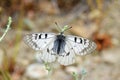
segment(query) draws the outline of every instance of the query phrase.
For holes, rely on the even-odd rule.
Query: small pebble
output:
[[[47,74],[47,70],[46,70],[44,65],[38,63],[34,63],[30,65],[29,65],[26,70],[25,74],[28,78],[33,79],[39,79],[44,77],[47,76],[48,72]]]

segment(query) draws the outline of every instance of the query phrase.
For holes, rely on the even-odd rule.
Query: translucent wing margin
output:
[[[32,34],[28,34],[24,36],[24,42],[29,46],[35,50],[43,50],[49,43],[55,39],[55,34],[53,33],[34,33]]]
[[[80,37],[68,35],[67,37],[66,35],[66,41],[71,45],[71,49],[75,51],[74,52],[78,55],[85,55],[89,53],[90,53],[96,49],[96,44],[93,42],[87,39]]]

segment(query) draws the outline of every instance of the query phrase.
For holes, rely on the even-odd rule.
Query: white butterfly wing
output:
[[[39,58],[46,62],[52,62],[56,60],[56,57],[58,57],[58,62],[63,65],[69,65],[74,63],[75,61],[75,53],[79,55],[84,55],[88,53],[90,53],[94,50],[96,49],[96,44],[93,42],[87,39],[81,37],[73,36],[66,36],[65,42],[66,42],[64,49],[64,52],[60,55],[56,55],[58,54],[53,51],[55,49],[52,49],[56,46],[54,46],[54,42],[56,38],[56,35],[53,33],[32,33],[34,34],[29,34],[24,37],[24,41],[31,47],[36,50],[40,50],[42,51],[37,54],[38,58]]]
[[[45,62],[50,62],[48,63],[53,62],[56,60],[56,53],[53,52],[53,50],[54,42],[52,40],[46,47],[46,48],[42,50],[42,51],[37,53],[37,57],[40,58],[37,60],[41,59]]]
[[[68,44],[71,45],[71,49],[75,50],[74,51],[74,53],[76,53],[78,55],[84,55],[90,53],[96,49],[96,44],[93,42],[87,39],[80,37],[68,35],[67,37],[66,35],[66,42],[70,43]]]
[[[34,33],[32,34],[28,34],[24,36],[24,39],[25,43],[35,50],[43,50],[49,43],[55,39],[55,34],[53,33]]]
[[[66,52],[62,53],[62,55],[59,55],[58,58],[58,62],[63,65],[69,65],[74,63],[75,61],[75,53],[73,49],[71,49],[71,47],[69,43],[67,41],[66,43],[64,51]]]
[[[58,57],[58,62],[63,65],[69,65],[74,63],[75,61],[75,53],[74,55],[73,51],[70,51],[69,55],[59,56]],[[64,54],[66,54],[65,52]]]

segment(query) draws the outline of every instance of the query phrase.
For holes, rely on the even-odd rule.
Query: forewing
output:
[[[71,49],[73,49],[76,54],[80,55],[84,55],[90,53],[96,49],[96,44],[94,42],[84,38],[75,36],[69,36],[71,35],[67,36],[66,37],[66,42],[67,42],[71,45]]]
[[[43,50],[52,40],[53,42],[55,38],[55,34],[53,33],[35,33],[31,34],[28,34],[24,36],[24,39],[25,43],[35,50]]]

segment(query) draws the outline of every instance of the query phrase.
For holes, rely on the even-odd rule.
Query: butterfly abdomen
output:
[[[66,42],[65,44],[65,36],[61,35],[57,35],[56,38],[56,40],[54,42],[53,51],[59,55],[63,55],[60,53],[62,53],[66,50],[64,50]]]

